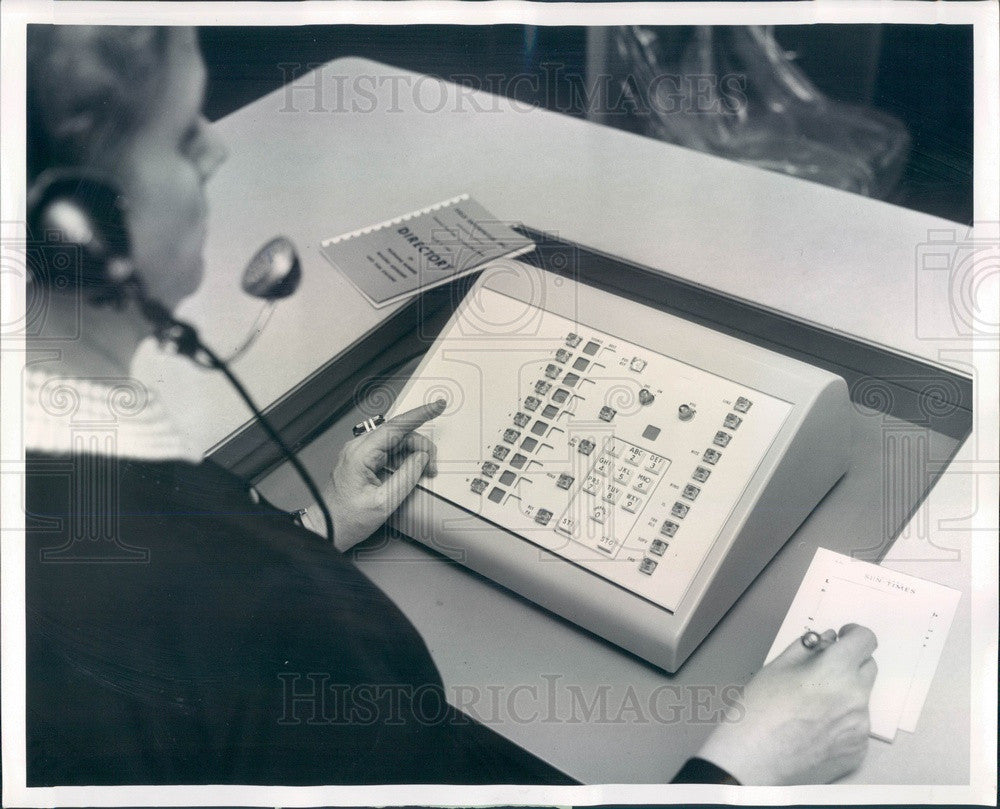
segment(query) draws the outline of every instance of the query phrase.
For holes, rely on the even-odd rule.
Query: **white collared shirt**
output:
[[[42,362],[26,366],[24,373],[24,449],[54,454],[75,455],[84,453],[151,461],[186,461],[200,464],[204,455],[175,428],[155,391],[132,377],[71,377],[55,374],[45,368]]]

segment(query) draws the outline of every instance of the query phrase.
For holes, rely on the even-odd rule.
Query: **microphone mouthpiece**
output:
[[[289,296],[296,290],[302,275],[300,262],[294,246],[287,237],[276,237],[263,246],[250,261],[245,269],[242,281],[242,289],[251,296],[271,301]]]

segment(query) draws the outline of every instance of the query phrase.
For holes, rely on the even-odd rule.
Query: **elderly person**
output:
[[[206,211],[203,187],[226,154],[200,113],[206,73],[190,29],[31,26],[28,37],[29,192],[36,198],[53,175],[99,177],[113,184],[125,213],[129,256],[81,279],[42,261],[36,266],[31,289],[45,298],[45,326],[30,343],[26,373],[27,625],[27,773],[29,785],[201,783],[571,783],[569,778],[447,706],[438,673],[418,633],[393,603],[341,554],[373,532],[423,475],[434,473],[434,447],[411,431],[439,412],[434,405],[405,414],[345,446],[322,496],[333,517],[335,548],[257,496],[248,484],[202,458],[178,435],[153,392],[129,386],[131,360],[140,343],[153,332],[138,294],[170,311],[200,286]],[[831,781],[856,767],[866,749],[875,639],[867,629],[850,626],[824,633],[812,649],[796,642],[748,684],[738,721],[722,723],[676,779],[775,784]],[[131,401],[115,410],[112,435],[96,439],[80,425],[100,423],[123,388],[133,391]],[[73,396],[73,413],[61,405]]]

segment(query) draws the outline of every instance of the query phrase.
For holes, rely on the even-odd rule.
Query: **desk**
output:
[[[237,344],[257,309],[250,299],[232,301],[242,265],[258,245],[280,230],[293,239],[302,253],[305,280],[299,293],[281,306],[260,340],[235,368],[261,403],[273,403],[362,338],[394,311],[373,309],[318,253],[318,241],[469,191],[499,218],[518,221],[798,319],[938,364],[940,345],[930,339],[913,303],[930,294],[929,279],[914,270],[914,254],[931,229],[957,230],[952,223],[540,110],[523,107],[364,60],[340,59],[218,122],[233,155],[211,183],[207,283],[180,313],[203,325],[205,339],[223,351]],[[368,549],[358,564],[405,611],[424,636],[449,689],[470,701],[478,689],[477,714],[490,714],[489,687],[499,689],[496,730],[587,783],[666,781],[711,729],[697,718],[696,687],[749,676],[757,663],[736,653],[726,671],[690,668],[682,698],[689,721],[639,721],[627,709],[630,689],[644,705],[657,688],[670,682],[662,673],[489,583],[409,543],[390,541]],[[942,519],[967,516],[973,496],[970,478],[946,476],[926,501],[884,564],[958,588],[964,595],[917,732],[886,745],[875,741],[855,783],[969,783],[970,534],[936,529]],[[220,443],[246,420],[243,408],[221,379],[146,351],[138,363],[141,377],[161,381],[186,433],[206,450]],[[304,449],[303,460],[314,473],[325,477],[349,417]],[[287,506],[304,501],[299,485],[281,468],[262,483],[266,495]],[[570,713],[574,697],[590,705],[603,694],[609,711],[581,722],[543,721]],[[766,593],[747,593],[736,608],[753,612]],[[204,390],[204,408],[192,408],[187,391]],[[967,440],[957,461],[974,460],[974,449]],[[931,310],[945,328],[947,311]],[[717,631],[708,641],[720,644],[727,635]],[[761,638],[777,626],[760,626]]]

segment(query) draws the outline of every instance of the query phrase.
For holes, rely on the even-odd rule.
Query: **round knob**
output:
[[[678,407],[678,416],[680,420],[687,421],[693,418],[696,411],[689,405],[683,404]]]
[[[641,405],[649,405],[654,401],[655,397],[648,389],[643,388],[639,391],[638,398]]]

